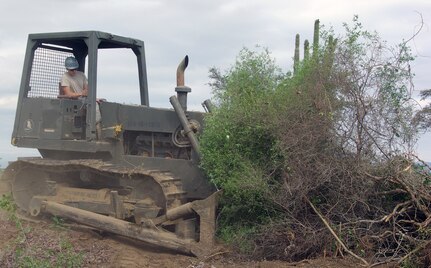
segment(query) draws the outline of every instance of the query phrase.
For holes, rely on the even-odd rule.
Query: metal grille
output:
[[[59,85],[61,78],[65,71],[64,62],[67,57],[73,56],[72,52],[62,51],[50,49],[43,47],[38,47],[35,52],[31,74],[30,79],[30,90],[27,97],[34,98],[40,97],[45,98],[56,98],[59,94]]]

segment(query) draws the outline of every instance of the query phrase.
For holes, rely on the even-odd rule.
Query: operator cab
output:
[[[98,54],[99,50],[103,50],[123,48],[130,49],[136,57],[137,61],[141,105],[149,106],[144,47],[144,43],[140,40],[118,36],[107,33],[95,31],[82,31],[78,32],[34,34],[29,35],[19,95],[12,140],[12,144],[17,146],[42,149],[67,150],[72,147],[76,150],[97,150],[88,145],[91,141],[96,141],[96,112],[97,70]],[[65,71],[64,61],[68,57],[75,57],[79,64],[78,70],[87,74],[89,90],[88,97],[83,99],[71,99],[66,97],[62,91],[59,82]],[[84,144],[80,145],[75,142],[81,140]]]

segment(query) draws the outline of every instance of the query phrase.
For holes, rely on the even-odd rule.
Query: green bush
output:
[[[269,196],[272,190],[272,185],[278,182],[269,174],[276,173],[282,163],[275,136],[271,132],[271,127],[267,120],[269,110],[267,102],[282,80],[283,76],[272,60],[267,49],[260,52],[253,52],[247,49],[243,49],[238,57],[237,62],[227,73],[222,87],[214,88],[219,106],[211,116],[207,117],[205,131],[200,138],[201,142],[203,159],[201,165],[213,183],[224,191],[223,197],[221,201],[221,211],[219,223],[219,232],[223,236],[235,239],[235,233],[239,232],[241,236],[246,233],[250,233],[255,229],[255,225],[267,222],[271,217],[275,217],[277,209],[270,201]]]

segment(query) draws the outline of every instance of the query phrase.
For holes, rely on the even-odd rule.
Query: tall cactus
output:
[[[300,48],[299,50],[300,42],[300,35],[298,34],[296,34],[295,43],[294,61],[294,67],[293,65],[294,70],[294,74],[296,74],[298,70],[300,58]]]
[[[325,69],[326,67],[329,71],[332,67],[334,59],[334,55],[337,42],[337,39],[334,39],[332,35],[331,34],[328,38],[328,43],[325,52],[324,61]]]
[[[319,40],[319,30],[320,32],[319,25],[320,22],[318,18],[316,21],[315,19],[314,28],[313,45],[313,58],[317,58],[318,54]]]
[[[306,40],[304,42],[304,61],[307,61],[309,58],[309,42],[310,41]]]

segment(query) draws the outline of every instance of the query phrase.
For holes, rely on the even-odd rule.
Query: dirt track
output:
[[[224,254],[217,255],[203,261],[193,257],[176,254],[138,243],[134,241],[111,235],[102,235],[93,230],[71,224],[54,224],[51,219],[35,220],[20,219],[23,228],[18,229],[15,223],[8,219],[8,214],[0,210],[0,267],[17,267],[16,260],[17,248],[23,248],[25,254],[31,258],[36,259],[50,252],[54,263],[56,257],[68,250],[74,254],[81,254],[82,258],[80,262],[80,267],[177,267],[198,268],[239,267],[237,268],[254,267],[266,268],[273,267],[357,267],[350,264],[346,261],[324,259],[302,262],[294,266],[281,262],[244,262],[234,261]],[[64,247],[65,242],[71,246],[70,250]]]

